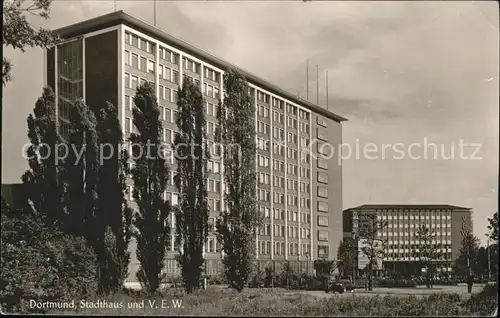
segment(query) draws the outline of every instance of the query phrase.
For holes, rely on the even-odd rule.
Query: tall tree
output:
[[[116,292],[123,284],[127,276],[130,257],[128,249],[132,233],[132,211],[123,195],[126,190],[126,179],[129,173],[128,154],[124,147],[122,131],[116,108],[108,102],[96,115],[98,116],[97,131],[100,148],[100,163],[97,188],[97,210],[99,234],[104,236],[103,253],[106,260],[103,264],[101,279],[100,285],[102,293]]]
[[[369,262],[367,266],[368,286],[369,291],[373,290],[373,270],[377,263],[377,260],[385,258],[385,240],[381,238],[380,233],[388,225],[387,221],[381,220],[378,219],[376,213],[361,213],[358,218],[358,231],[357,235],[359,238],[361,246],[361,252],[367,257]]]
[[[499,234],[498,212],[495,212],[492,218],[488,218],[489,224],[487,228],[491,232],[487,234],[489,240],[493,240],[492,244],[488,241],[488,253],[490,260],[490,270],[492,278],[496,280],[498,276],[498,250],[499,238],[498,234]]]
[[[418,250],[416,249],[411,251],[413,255],[419,261],[417,261],[422,267],[426,269],[426,287],[429,288],[431,287],[430,282],[434,269],[435,261],[439,259],[443,254],[440,249],[441,247],[437,245],[434,241],[436,240],[436,233],[434,229],[430,229],[423,225],[418,229],[416,237],[419,242],[417,246]]]
[[[179,192],[179,204],[175,210],[177,240],[183,248],[179,250],[178,259],[184,284],[188,293],[200,288],[200,280],[202,273],[202,267],[204,263],[203,250],[208,233],[208,218],[207,189],[206,185],[207,179],[207,156],[204,150],[206,145],[205,126],[205,111],[203,98],[200,89],[189,78],[185,78],[182,89],[179,91],[178,106],[179,111],[176,124],[179,130],[175,137],[174,147],[177,160],[177,173],[175,179],[175,184]]]
[[[498,216],[498,212],[495,212],[492,218],[488,218],[489,225],[487,227],[490,232],[488,236],[490,237],[488,238],[492,240],[496,243],[494,244],[498,244],[499,236],[499,229]]]
[[[159,288],[161,281],[164,277],[163,269],[167,243],[169,236],[169,225],[167,221],[171,210],[170,202],[164,200],[164,196],[169,176],[169,170],[164,155],[159,152],[163,150],[161,143],[162,124],[159,119],[159,110],[154,88],[151,84],[147,83],[138,88],[134,98],[133,121],[139,133],[131,135],[130,140],[132,144],[132,153],[136,164],[132,170],[134,185],[133,197],[139,207],[134,216],[133,223],[135,227],[134,236],[137,242],[137,257],[140,263],[140,267],[137,273],[137,277],[149,295],[153,294]]]
[[[59,40],[58,37],[53,36],[49,30],[41,28],[37,29],[30,24],[27,19],[26,14],[38,16],[47,19],[49,18],[50,6],[52,0],[33,0],[27,5],[25,0],[7,0],[3,2],[3,13],[2,44],[3,46],[21,50],[23,53],[27,47],[40,47],[44,48],[54,44]],[[12,65],[9,60],[3,57],[2,66],[2,84],[5,86],[7,82],[11,80],[11,71]]]
[[[354,275],[353,273],[356,267],[356,263],[358,254],[358,248],[356,242],[353,238],[345,237],[340,243],[337,252],[337,266],[339,270],[339,274],[343,277],[349,275],[353,275],[352,279],[354,279]]]
[[[104,226],[98,208],[98,183],[100,167],[99,160],[99,149],[97,127],[97,120],[92,110],[86,105],[82,99],[77,99],[70,108],[68,138],[67,143],[69,150],[64,163],[62,177],[65,184],[64,202],[68,217],[65,226],[67,232],[76,237],[84,237],[96,255],[98,272],[97,277],[100,292],[104,291],[102,286],[106,284],[106,278],[107,262],[104,238]]]
[[[30,143],[26,154],[28,159],[29,169],[23,174],[22,179],[25,190],[28,206],[26,207],[34,210],[40,220],[46,223],[48,227],[63,228],[65,219],[64,207],[61,198],[64,192],[63,183],[59,181],[59,158],[63,155],[62,153],[56,154],[61,145],[61,139],[57,133],[55,107],[55,95],[49,86],[43,89],[42,96],[37,100],[33,113],[29,115],[27,120],[28,128],[28,136]]]
[[[255,241],[256,229],[259,223],[259,218],[256,206],[256,187],[255,156],[256,150],[254,116],[254,108],[246,80],[238,72],[229,71],[224,76],[224,101],[220,104],[218,117],[220,125],[217,139],[223,144],[224,178],[227,184],[227,193],[224,197],[226,201],[226,211],[222,211],[217,223],[217,235],[224,252],[223,263],[225,267],[225,275],[231,287],[241,292],[247,282],[252,269],[252,265],[255,252]]]
[[[475,264],[477,262],[479,251],[479,239],[471,232],[467,232],[463,237],[461,241],[461,245],[458,257],[455,262],[455,266],[454,270],[456,275],[462,276],[471,275],[475,274],[473,270],[477,268]]]

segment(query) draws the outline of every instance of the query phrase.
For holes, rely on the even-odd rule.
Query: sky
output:
[[[485,243],[487,221],[498,209],[499,26],[497,2],[411,2],[269,1],[159,1],[157,5],[157,27],[302,97],[307,97],[306,60],[309,60],[309,99],[316,103],[316,64],[319,68],[320,106],[326,107],[326,70],[329,74],[328,108],[349,120],[343,124],[343,148],[351,146],[354,155],[343,160],[343,209],[363,204],[449,204],[473,208],[474,233]],[[2,183],[17,183],[28,165],[21,155],[21,146],[27,142],[26,118],[32,110],[43,86],[43,54],[41,49],[28,49],[24,53],[6,48],[3,53],[13,61],[13,79],[3,91],[2,142]],[[49,21],[30,18],[32,25],[57,28],[114,11],[113,1],[80,1],[54,0]],[[153,1],[118,1],[116,7],[153,24]],[[406,151],[403,159],[394,151],[381,152],[381,148],[399,143]],[[378,153],[362,153],[363,147],[378,148]],[[437,159],[432,147],[431,143],[437,144]],[[460,156],[460,144],[472,144],[464,147]],[[362,151],[355,156],[356,144]],[[424,147],[430,148],[425,159]]]

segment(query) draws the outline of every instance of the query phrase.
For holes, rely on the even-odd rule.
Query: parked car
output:
[[[332,292],[335,293],[337,292],[341,294],[345,292],[346,290],[346,288],[343,283],[336,281],[329,281],[326,287],[326,293]]]
[[[341,280],[340,283],[342,283],[344,286],[346,291],[352,291],[354,290],[354,286],[350,280]]]

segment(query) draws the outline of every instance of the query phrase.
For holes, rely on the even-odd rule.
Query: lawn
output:
[[[152,298],[145,297],[136,292],[119,294],[106,299],[87,300],[88,305],[100,306],[102,308],[78,308],[74,310],[54,311],[51,313],[74,314],[147,315],[159,315],[176,316],[180,315],[197,316],[335,316],[347,315],[358,316],[472,316],[491,315],[495,307],[491,300],[483,304],[471,306],[457,294],[435,294],[423,297],[407,296],[372,296],[354,295],[348,297],[337,295],[326,298],[319,298],[311,295],[287,293],[281,290],[265,289],[246,289],[240,294],[231,289],[210,287],[206,290],[202,290],[188,296],[180,289],[169,289]],[[105,309],[111,302],[116,306],[121,304],[122,308]],[[76,301],[76,306],[79,307],[80,303]],[[97,300],[101,302],[96,305]]]

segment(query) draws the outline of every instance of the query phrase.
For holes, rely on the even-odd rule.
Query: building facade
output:
[[[375,213],[378,219],[387,222],[387,226],[378,233],[378,237],[384,241],[385,257],[382,263],[384,272],[389,273],[395,272],[410,275],[421,275],[421,270],[417,264],[418,258],[412,251],[418,252],[420,243],[417,234],[419,227],[424,226],[433,232],[432,243],[439,246],[442,257],[436,261],[437,272],[451,273],[453,263],[458,257],[462,238],[469,231],[473,232],[472,212],[470,208],[448,205],[378,205],[363,205],[349,209],[343,211],[343,227],[344,237],[352,237],[357,233],[360,215],[367,213]]]
[[[46,51],[46,81],[56,92],[59,130],[63,136],[67,131],[68,115],[71,102],[80,96],[92,109],[98,109],[107,101],[117,106],[123,131],[126,137],[135,130],[132,118],[133,98],[137,87],[146,81],[152,83],[156,89],[163,127],[163,143],[172,144],[176,132],[177,94],[184,78],[189,77],[199,85],[205,99],[207,139],[213,144],[218,122],[216,118],[218,103],[224,97],[223,76],[226,70],[237,70],[247,79],[255,108],[255,123],[257,147],[256,159],[258,208],[264,219],[264,225],[259,229],[256,241],[257,258],[263,267],[275,260],[282,260],[311,262],[319,258],[332,259],[342,236],[342,169],[336,153],[324,143],[340,145],[342,140],[341,124],[345,119],[329,111],[295,96],[259,78],[174,37],[122,11],[119,11],[55,30],[65,41]],[[223,161],[211,160],[208,164],[210,174],[207,182],[211,232],[205,246],[206,274],[214,274],[221,271],[221,247],[215,236],[215,221],[225,206],[223,197],[226,187],[223,177]],[[166,273],[180,273],[174,257],[178,250],[173,231],[167,254]],[[164,196],[175,205],[179,199],[172,181],[176,170],[176,159],[172,156],[170,163],[172,177]],[[137,265],[134,254],[134,261],[130,270],[133,280]],[[172,216],[170,223],[175,228],[175,220]],[[129,179],[129,191],[134,183]],[[136,250],[133,243],[130,250]]]

